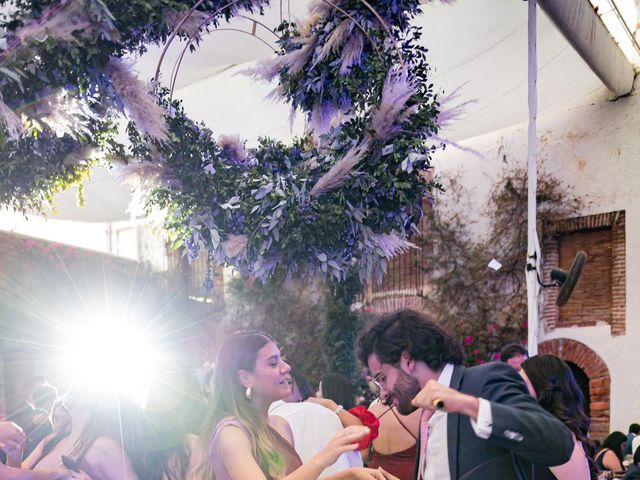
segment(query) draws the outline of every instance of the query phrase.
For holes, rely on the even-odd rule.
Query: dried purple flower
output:
[[[200,27],[209,15],[205,12],[197,10],[192,12],[182,25],[178,26],[185,16],[189,13],[189,9],[177,10],[168,9],[164,11],[163,16],[164,21],[173,32],[177,28],[179,34],[189,38],[193,37],[195,41],[199,41],[201,38],[201,27]]]
[[[464,86],[462,85],[447,95],[441,97],[439,101],[440,105],[440,109],[436,120],[440,128],[446,128],[453,122],[461,118],[465,111],[468,105],[476,102],[478,100],[474,99],[455,104],[453,104],[459,97]]]
[[[134,186],[142,186],[154,184],[167,175],[167,169],[163,165],[146,161],[133,161],[127,164],[118,164],[113,167],[113,172],[118,180],[124,183],[128,183]]]
[[[348,180],[349,176],[357,164],[362,160],[368,149],[370,142],[366,140],[361,143],[354,146],[347,151],[344,156],[340,159],[319,179],[310,192],[311,197],[317,198],[329,191],[341,185]]]
[[[313,131],[318,136],[328,132],[331,126],[332,120],[337,116],[338,112],[332,102],[326,101],[319,99],[314,106],[311,115],[310,123]]]
[[[320,62],[325,60],[331,52],[335,52],[344,44],[353,28],[353,22],[349,19],[345,19],[336,27],[326,40],[319,53],[316,58],[316,62]]]
[[[142,132],[159,141],[168,141],[167,128],[164,116],[167,112],[155,102],[154,97],[146,90],[145,86],[135,75],[131,70],[131,66],[119,58],[111,57],[105,68],[105,73],[110,79],[116,91],[131,119]]]
[[[256,62],[255,66],[246,69],[241,72],[239,72],[247,75],[256,80],[270,82],[277,78],[283,66],[283,56],[279,56],[277,57],[264,59]]]
[[[218,140],[218,144],[227,155],[230,162],[237,165],[245,162],[247,158],[247,153],[244,144],[239,135],[221,135]]]
[[[358,29],[352,33],[343,50],[341,57],[341,62],[339,72],[342,75],[348,75],[352,66],[358,64],[360,60],[364,46],[364,36]]]
[[[437,135],[431,135],[429,139],[442,143],[442,144],[451,146],[459,150],[464,152],[469,153],[480,159],[485,159],[485,157],[482,153],[477,150],[473,149],[474,148],[464,146],[454,141],[446,139]]]
[[[311,36],[302,38],[299,39],[299,43],[302,45],[300,49],[293,50],[280,57],[282,62],[282,65],[287,68],[290,75],[295,75],[301,72],[311,57],[316,46],[318,39],[317,35],[313,34]]]
[[[20,29],[16,34],[21,43],[27,43],[31,41],[43,41],[50,37],[62,42],[74,42],[78,40],[71,33],[89,28],[92,24],[85,14],[84,6],[82,2],[72,1],[66,1],[58,5],[45,9],[39,19],[30,22]]]
[[[389,232],[391,233],[379,234],[374,234],[369,237],[369,241],[382,252],[384,257],[389,260],[398,254],[404,253],[410,249],[419,249],[419,247],[399,235],[395,232]]]
[[[406,103],[415,92],[416,88],[415,83],[408,79],[406,71],[401,71],[391,72],[388,74],[383,87],[382,96],[379,106],[373,113],[371,124],[372,129],[377,140],[385,141],[400,129],[397,120],[404,118],[400,116],[403,111],[406,107]]]
[[[316,15],[325,18],[335,9],[335,5],[339,4],[341,0],[314,0],[308,5],[308,10],[310,15]]]
[[[229,258],[235,258],[239,256],[243,256],[246,254],[248,243],[248,237],[245,235],[230,235],[224,243],[223,241],[223,247],[226,254]]]

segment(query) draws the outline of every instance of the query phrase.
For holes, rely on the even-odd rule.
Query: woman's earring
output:
[[[248,401],[251,401],[252,397],[252,389],[251,387],[247,387],[245,391],[245,396]]]

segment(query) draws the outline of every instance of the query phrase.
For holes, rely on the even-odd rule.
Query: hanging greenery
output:
[[[191,258],[205,253],[211,261],[232,265],[245,275],[265,280],[278,271],[287,277],[320,275],[341,281],[354,272],[362,283],[372,277],[380,281],[391,256],[414,246],[408,241],[422,214],[420,199],[436,185],[423,179],[436,143],[440,106],[430,81],[425,49],[419,45],[420,31],[408,22],[420,12],[418,0],[311,2],[309,19],[299,24],[284,23],[277,29],[279,54],[263,62],[250,73],[258,79],[278,82],[274,94],[307,118],[308,134],[288,145],[265,137],[255,149],[246,149],[241,139],[215,135],[205,126],[192,121],[165,87],[142,84],[122,58],[125,54],[145,51],[147,45],[165,42],[173,33],[198,40],[200,34],[243,11],[260,13],[267,0],[199,1],[189,15],[182,2],[162,0],[103,1],[99,0],[35,1],[16,0],[1,23],[6,35],[0,56],[0,115],[4,121],[0,137],[0,204],[24,210],[41,207],[55,192],[81,180],[95,162],[119,162],[125,175],[148,188],[148,209],[163,209],[163,225],[176,247],[184,246]],[[129,145],[115,141],[114,118],[123,113],[129,116]]]

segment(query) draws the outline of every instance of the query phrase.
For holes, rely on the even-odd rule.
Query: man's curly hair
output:
[[[429,368],[435,371],[443,367],[446,363],[461,364],[463,359],[463,352],[460,343],[446,332],[430,317],[423,313],[411,310],[401,310],[383,316],[378,323],[358,339],[357,354],[360,361],[366,366],[370,354],[375,353],[381,363],[395,365],[399,363],[402,352],[407,351],[411,358],[425,362]]]

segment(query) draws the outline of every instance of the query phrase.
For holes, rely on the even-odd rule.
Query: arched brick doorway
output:
[[[590,413],[591,421],[590,434],[593,439],[603,439],[609,434],[610,422],[610,376],[608,368],[600,356],[585,344],[574,340],[561,338],[543,342],[539,346],[539,353],[555,355],[580,367],[588,377],[589,381]]]

